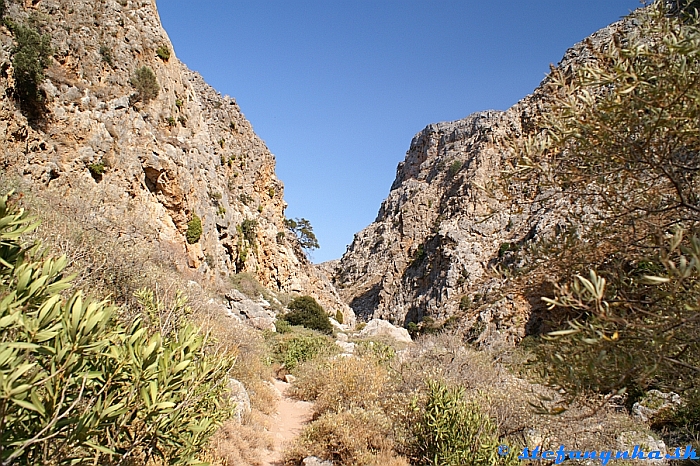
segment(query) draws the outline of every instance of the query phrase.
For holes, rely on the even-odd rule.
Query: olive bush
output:
[[[568,395],[630,393],[632,402],[650,387],[673,389],[698,400],[698,346],[700,297],[698,285],[700,202],[700,32],[693,2],[680,2],[683,10],[669,8],[669,2],[657,1],[633,14],[634,26],[614,31],[603,44],[584,43],[590,58],[576,66],[554,69],[549,77],[543,111],[533,131],[513,145],[519,156],[508,180],[538,185],[532,200],[547,205],[557,196],[569,199],[571,228],[533,248],[517,251],[542,265],[537,269],[555,282],[554,291],[545,298],[551,310],[546,316],[550,332],[535,348],[541,374],[550,384],[565,389]],[[532,273],[526,278],[535,284],[537,277]]]
[[[232,407],[222,402],[227,374],[233,363],[231,358],[211,358],[205,353],[206,338],[184,320],[164,335],[155,311],[148,313],[155,325],[148,326],[142,318],[135,318],[128,325],[119,321],[117,308],[107,302],[86,298],[80,290],[65,298],[61,293],[70,287],[71,278],[61,275],[68,259],[48,257],[39,252],[39,245],[24,245],[20,238],[37,226],[25,212],[14,207],[6,195],[0,198],[0,465],[67,464],[144,464],[156,457],[165,464],[191,464],[220,423],[230,415]],[[145,308],[159,308],[148,293],[140,293]]]

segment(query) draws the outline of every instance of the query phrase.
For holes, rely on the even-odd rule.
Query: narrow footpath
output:
[[[301,432],[307,423],[311,420],[313,411],[313,403],[295,400],[287,395],[287,390],[290,386],[290,384],[275,379],[274,385],[280,396],[277,413],[272,416],[270,434],[274,440],[274,447],[272,451],[268,451],[261,459],[261,466],[283,466],[283,454],[289,443],[295,439]]]

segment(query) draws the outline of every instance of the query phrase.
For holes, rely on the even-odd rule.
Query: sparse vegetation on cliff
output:
[[[302,218],[295,219],[286,219],[285,222],[286,227],[295,234],[302,248],[309,250],[318,249],[320,246],[314,232],[309,220]]]
[[[197,215],[193,215],[192,219],[187,223],[186,239],[189,244],[193,244],[198,242],[202,234],[202,226],[201,219]]]
[[[133,102],[140,102],[147,103],[154,99],[159,95],[160,89],[155,74],[152,69],[146,66],[143,66],[136,69],[133,76],[130,81],[135,90],[137,91],[133,99]]]
[[[25,105],[34,105],[41,102],[42,98],[39,87],[45,76],[44,71],[49,66],[52,52],[50,36],[41,34],[32,27],[7,21],[8,27],[12,32],[16,42],[11,51],[15,82],[15,95],[18,100]]]
[[[170,48],[166,45],[162,45],[158,47],[156,51],[156,55],[162,60],[166,62],[169,60],[171,53]]]

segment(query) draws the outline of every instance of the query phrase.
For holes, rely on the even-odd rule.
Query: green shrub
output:
[[[100,54],[102,58],[102,61],[106,63],[110,66],[114,66],[114,61],[111,49],[107,46],[105,45],[101,45],[99,51]]]
[[[513,251],[518,251],[518,247],[516,243],[505,242],[500,245],[498,253],[499,258],[504,256],[506,252]]]
[[[160,45],[156,51],[157,56],[161,59],[166,62],[169,60],[171,53],[170,48],[166,45]]]
[[[290,311],[282,318],[293,325],[299,325],[328,334],[332,333],[333,329],[332,325],[325,311],[312,296],[301,296],[292,300],[287,307]]]
[[[41,34],[33,28],[19,24],[9,22],[9,26],[14,36],[16,44],[11,50],[14,73],[16,95],[20,101],[27,103],[39,102],[42,98],[38,88],[44,79],[44,71],[49,65],[52,52],[50,36]]]
[[[133,101],[140,101],[147,103],[158,96],[160,89],[154,72],[148,66],[143,66],[136,69],[133,76],[130,81],[132,86],[136,89],[137,93]]]
[[[257,220],[247,219],[242,222],[240,227],[243,237],[251,244],[255,242],[257,225],[258,225]]]
[[[420,265],[423,260],[427,257],[427,252],[426,252],[424,244],[420,244],[414,253],[414,256],[412,261],[409,267],[416,267]]]
[[[343,324],[344,322],[344,317],[342,312],[339,308],[339,310],[337,310],[335,315],[335,319],[339,324]]]
[[[308,361],[322,354],[331,354],[331,351],[335,349],[332,341],[327,337],[318,334],[314,335],[295,335],[290,338],[283,338],[276,344],[275,353],[279,362],[283,363],[288,370],[296,368],[300,363]]]
[[[462,161],[456,160],[451,164],[449,169],[449,173],[451,177],[457,174],[461,169],[463,165]]]
[[[275,321],[275,329],[277,333],[282,334],[290,333],[292,331],[292,327],[291,326],[288,322],[284,320],[279,319]]]
[[[187,223],[186,239],[189,244],[193,244],[198,242],[201,236],[202,232],[202,226],[201,219],[197,215],[193,215],[192,219]]]
[[[116,308],[106,302],[85,298],[80,290],[65,298],[60,294],[71,286],[70,279],[62,276],[67,257],[46,258],[37,253],[41,246],[24,246],[20,238],[37,226],[30,217],[8,204],[8,195],[0,199],[0,404],[0,463],[5,464],[107,464],[126,463],[151,464],[156,460],[170,465],[191,464],[222,421],[231,415],[231,406],[221,406],[227,373],[234,361],[229,358],[210,358],[204,353],[205,338],[192,326],[182,321],[167,334],[159,332],[161,321],[151,328],[138,318],[128,325],[118,322]]]
[[[467,295],[463,295],[460,300],[459,309],[462,311],[466,311],[470,309],[472,304],[472,299]]]
[[[97,162],[99,163],[94,163],[89,165],[88,168],[90,172],[93,176],[102,176],[105,172],[106,168],[103,162]]]
[[[517,465],[517,457],[513,453],[505,457],[500,457],[497,452],[501,443],[498,438],[496,425],[479,407],[476,403],[468,403],[463,400],[464,389],[449,387],[443,382],[427,381],[428,392],[419,420],[414,427],[415,433],[414,457],[419,465],[449,466],[461,466],[467,464],[477,466],[491,466],[499,464]]]
[[[373,357],[378,363],[387,363],[395,359],[396,353],[396,349],[392,346],[381,341],[370,340],[356,341],[356,346],[355,353],[358,357],[362,357],[368,355]]]
[[[177,98],[175,104],[178,110],[182,110],[181,109],[184,104],[184,102],[179,98]]]

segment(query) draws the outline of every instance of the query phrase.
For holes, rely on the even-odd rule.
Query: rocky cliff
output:
[[[522,138],[533,130],[548,93],[546,79],[533,93],[506,111],[487,111],[474,114],[460,120],[429,125],[413,138],[404,161],[400,163],[388,197],[381,205],[376,221],[357,234],[341,262],[325,264],[326,273],[331,275],[340,293],[361,318],[383,318],[402,325],[421,322],[426,316],[440,324],[456,314],[462,326],[476,328],[483,339],[499,336],[511,341],[521,338],[529,326],[537,325],[536,319],[531,319],[533,304],[538,305],[539,297],[526,296],[508,288],[508,278],[494,268],[506,260],[512,249],[537,240],[567,222],[567,213],[573,201],[551,192],[542,192],[537,185],[506,188],[511,193],[498,193],[504,186],[498,182],[507,163],[513,156],[507,141]],[[610,40],[616,34],[627,34],[633,26],[629,21],[622,21],[603,29],[568,51],[558,66],[568,69],[594,57],[594,51]],[[545,209],[536,199],[550,198]]]
[[[139,237],[174,249],[182,264],[209,280],[225,282],[229,275],[241,272],[253,273],[264,286],[279,292],[312,294],[330,311],[343,310],[347,321],[353,321],[352,311],[340,301],[331,283],[311,266],[295,238],[284,226],[283,184],[275,177],[275,158],[256,134],[233,98],[219,94],[176,58],[152,0],[106,0],[98,2],[79,0],[4,1],[5,25],[0,26],[0,161],[5,179],[19,177],[39,191],[51,192],[66,200],[62,208],[78,205],[88,213],[82,216],[103,234]],[[39,105],[29,110],[19,97],[13,61],[18,41],[12,25],[24,25],[50,38],[51,55],[39,93]],[[159,91],[153,99],[143,98],[135,83],[136,70],[145,67],[154,72]],[[195,216],[202,220],[201,238],[186,240],[187,230]]]

